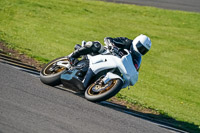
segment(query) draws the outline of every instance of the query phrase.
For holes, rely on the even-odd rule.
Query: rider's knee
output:
[[[104,47],[101,43],[97,41],[92,41],[94,42],[90,41],[88,42],[83,46],[86,48],[91,50],[91,52],[98,53],[102,53],[104,51]]]

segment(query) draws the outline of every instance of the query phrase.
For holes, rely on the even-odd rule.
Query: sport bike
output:
[[[110,98],[116,94],[122,89],[133,85],[137,82],[138,78],[138,72],[135,67],[133,62],[132,57],[128,50],[124,50],[127,52],[122,57],[120,50],[116,47],[111,48],[104,47],[105,51],[102,54],[94,55],[91,54],[85,55],[78,59],[71,65],[69,61],[67,56],[58,58],[51,61],[43,67],[40,73],[40,79],[43,83],[48,85],[55,86],[61,84],[68,89],[72,89],[76,91],[79,91],[84,93],[86,99],[93,102],[97,102],[106,100]],[[88,83],[87,87],[84,86],[84,79],[86,75],[89,70],[93,72],[93,76]],[[77,50],[79,48],[82,46],[78,46]]]

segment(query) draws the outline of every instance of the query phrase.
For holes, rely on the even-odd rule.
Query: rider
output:
[[[139,70],[141,62],[141,56],[145,55],[150,49],[151,47],[151,42],[150,38],[145,35],[142,34],[138,36],[133,40],[129,39],[125,37],[120,37],[114,38],[108,37],[104,38],[104,42],[109,49],[112,49],[113,47],[117,47],[119,50],[121,56],[125,55],[126,54],[125,49],[130,51],[129,52],[131,53],[133,62],[135,66],[136,69]],[[104,47],[101,43],[97,41],[93,41],[85,42],[83,41],[82,43],[83,47],[79,46],[81,45],[76,45],[75,48],[76,49],[73,53],[68,56],[69,59],[71,64],[73,64],[74,60],[82,55],[90,54],[95,55],[99,54],[103,52],[104,52]],[[89,69],[87,73],[83,82],[85,88],[88,85],[89,81],[94,74],[92,71],[92,70]],[[80,48],[77,48],[78,47]]]

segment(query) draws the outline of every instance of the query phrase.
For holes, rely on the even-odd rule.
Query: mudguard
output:
[[[105,85],[108,81],[109,81],[113,79],[119,79],[123,82],[124,82],[122,78],[118,75],[110,72],[109,71],[103,79]]]

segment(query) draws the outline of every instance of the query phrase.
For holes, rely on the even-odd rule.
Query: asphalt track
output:
[[[149,6],[161,8],[167,9],[178,10],[188,11],[195,12],[200,12],[200,0],[101,0],[104,1],[120,3],[132,4],[145,6]]]
[[[158,133],[181,132],[181,131],[159,124],[147,120],[130,114],[121,112],[112,108],[106,107],[96,103],[89,102],[79,95],[58,89],[42,84],[37,76],[30,75],[30,74],[14,68],[9,65],[0,63],[0,133]],[[109,1],[123,3],[151,6],[162,8],[180,10],[198,12],[200,12],[200,0],[106,0]]]
[[[38,76],[25,72],[22,68],[22,70],[17,69],[12,66],[6,64],[0,63],[0,133],[164,133],[175,132],[180,131],[169,127],[152,122],[143,118],[119,111],[115,109],[101,105],[101,104],[89,102],[80,95],[72,93],[68,91],[57,89],[53,87],[47,86],[41,83]]]

